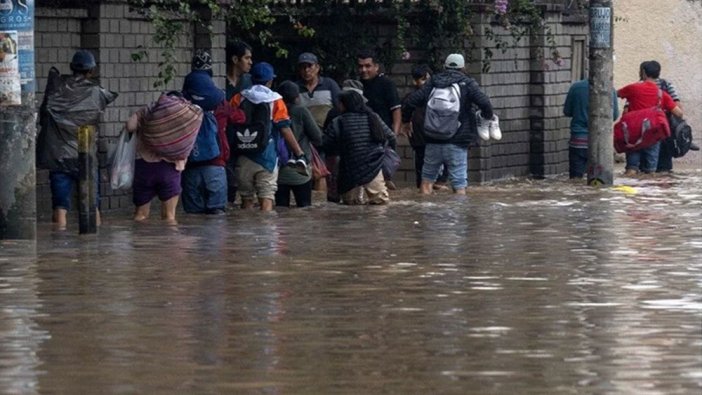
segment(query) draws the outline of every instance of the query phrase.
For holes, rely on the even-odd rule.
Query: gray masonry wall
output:
[[[190,62],[196,43],[204,48],[210,48],[214,59],[220,61],[213,66],[217,84],[224,87],[224,51],[225,45],[224,24],[220,22],[214,23],[213,39],[201,29],[192,28],[178,39],[176,58],[180,60],[177,66],[177,77],[164,87],[154,88],[158,73],[158,64],[162,59],[161,51],[152,42],[153,26],[137,14],[131,12],[121,1],[105,2],[85,8],[58,9],[36,8],[35,42],[37,86],[37,108],[41,102],[49,69],[54,65],[63,73],[70,73],[69,64],[73,54],[79,48],[92,50],[98,63],[100,84],[105,88],[119,93],[118,99],[105,110],[100,123],[98,145],[101,168],[101,209],[105,211],[132,207],[131,193],[115,192],[110,189],[107,171],[108,151],[114,146],[126,120],[137,109],[152,102],[165,90],[181,89],[184,76],[190,71]],[[37,170],[37,213],[40,218],[48,218],[51,214],[51,202],[47,170]],[[131,55],[143,50],[147,55],[141,61],[134,61]]]
[[[490,97],[500,120],[503,137],[501,141],[481,142],[480,146],[470,148],[469,179],[472,184],[515,177],[533,176],[537,178],[566,173],[568,169],[569,119],[562,116],[562,105],[571,81],[578,79],[572,72],[575,57],[583,54],[572,54],[573,42],[587,38],[587,21],[563,15],[561,8],[551,6],[544,16],[552,33],[522,38],[515,46],[503,51],[497,48],[495,40],[479,35],[472,49],[468,42],[464,52],[470,61],[467,69]],[[84,8],[55,9],[36,8],[36,33],[37,107],[41,101],[49,68],[54,65],[63,73],[69,73],[68,65],[74,51],[80,48],[91,49],[98,60],[100,81],[103,87],[120,93],[118,99],[107,108],[99,128],[99,146],[101,169],[101,207],[102,211],[131,208],[131,194],[111,192],[106,177],[107,152],[114,144],[125,122],[132,112],[156,99],[162,90],[181,89],[183,77],[189,72],[190,59],[195,48],[210,48],[213,54],[215,81],[224,87],[226,34],[224,23],[216,21],[212,36],[202,28],[193,26],[178,39],[176,56],[179,60],[176,78],[165,87],[154,88],[161,56],[160,51],[152,42],[153,26],[138,15],[129,11],[122,1],[102,1]],[[413,58],[395,63],[388,74],[397,84],[401,98],[411,91],[411,68],[418,60],[423,48],[409,48]],[[414,185],[413,152],[406,139],[402,138],[398,149],[403,161],[395,180],[399,184]],[[52,214],[47,171],[41,169],[38,173],[37,211],[40,218],[47,218]],[[477,15],[472,22],[474,32],[484,32],[487,26],[509,43],[508,32],[498,26],[491,15]],[[378,26],[379,40],[393,39],[395,33],[392,27]],[[481,65],[485,55],[482,48],[491,48],[490,71],[484,72]],[[548,37],[552,37],[562,61],[557,63],[553,58]],[[140,61],[133,61],[132,54],[143,50],[148,55]]]
[[[500,141],[481,141],[478,147],[471,147],[469,154],[469,183],[479,183],[510,178],[531,176],[537,178],[568,173],[569,118],[562,116],[562,107],[571,82],[580,78],[573,73],[573,41],[587,39],[588,27],[586,20],[562,14],[563,8],[550,6],[545,14],[546,26],[540,35],[523,37],[515,44],[508,31],[495,22],[494,15],[477,15],[472,19],[473,32],[484,32],[488,26],[499,39],[492,39],[481,33],[477,34],[473,44],[467,42],[465,50],[468,74],[474,78],[489,97],[499,118],[503,137]],[[417,61],[414,57],[422,52],[422,48],[410,48],[411,60],[397,62],[388,74],[397,84],[401,97],[411,90],[410,70]],[[400,139],[400,153],[403,161],[396,181],[414,184],[413,152],[406,139]],[[484,47],[492,51],[489,70],[483,71],[483,62],[486,58]],[[505,51],[496,47],[499,41],[510,43]],[[586,62],[581,50],[579,62]],[[553,55],[554,49],[558,53],[560,60]],[[550,30],[551,34],[545,34],[546,27]]]

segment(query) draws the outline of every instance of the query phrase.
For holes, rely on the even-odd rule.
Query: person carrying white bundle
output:
[[[497,140],[497,141],[501,140],[502,136],[501,130],[499,126],[499,118],[494,112],[491,119],[486,120],[482,117],[482,113],[479,109],[476,113],[477,126],[477,130],[479,137],[483,140],[487,141],[490,139]]]
[[[437,74],[421,88],[408,96],[403,103],[402,112],[402,134],[411,135],[411,120],[415,109],[426,105],[424,125],[424,134],[426,145],[420,192],[424,194],[430,194],[443,166],[447,168],[451,187],[456,194],[465,194],[467,185],[468,147],[478,137],[478,123],[485,124],[494,119],[493,137],[502,138],[494,115],[490,99],[483,93],[475,80],[464,73],[465,62],[462,54],[450,54],[445,61],[445,71]],[[470,108],[474,103],[481,110],[478,117]]]

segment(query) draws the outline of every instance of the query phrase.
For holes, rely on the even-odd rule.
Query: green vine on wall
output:
[[[465,0],[380,0],[376,1],[310,0],[300,4],[267,0],[244,0],[222,3],[218,0],[127,0],[131,7],[152,22],[155,29],[154,42],[161,47],[160,73],[155,86],[165,85],[175,77],[175,43],[189,23],[210,27],[210,20],[202,18],[200,10],[208,10],[212,18],[226,20],[232,36],[247,41],[258,48],[257,58],[287,58],[291,52],[304,50],[316,52],[332,75],[340,77],[354,74],[356,53],[363,48],[375,49],[381,62],[388,69],[399,60],[407,60],[412,56],[408,48],[419,49],[415,59],[439,67],[445,52],[464,49],[466,42],[475,42],[476,34],[472,25],[476,11],[493,18],[494,24],[481,33],[489,40],[493,40],[497,49],[504,52],[518,45],[522,38],[532,35],[544,35],[551,50],[551,58],[556,62],[560,58],[552,32],[544,22],[541,7],[529,0],[486,0],[481,6]],[[378,43],[379,26],[383,24],[394,26],[394,37],[386,37]],[[488,72],[493,50],[486,46],[483,50],[483,69]],[[133,55],[134,60],[143,59],[147,53],[142,49]],[[495,27],[507,30],[508,36],[496,34]]]
[[[421,0],[417,2],[404,2],[404,12],[400,14],[399,20],[405,18],[410,19],[413,28],[407,36],[405,45],[420,48],[425,52],[423,56],[424,60],[436,69],[440,66],[446,50],[453,51],[464,48],[464,43],[475,36],[471,23],[474,12],[472,7],[468,2],[459,0]]]
[[[185,26],[191,23],[197,23],[211,29],[210,23],[201,19],[200,13],[193,10],[190,2],[178,0],[128,0],[131,9],[142,15],[151,22],[154,28],[153,40],[161,49],[160,55],[161,59],[158,63],[159,72],[156,80],[153,84],[154,88],[162,88],[176,77],[177,70],[175,66],[178,61],[176,57],[176,46],[178,39],[185,30]],[[221,12],[219,5],[216,1],[199,0],[200,5],[208,7],[213,14]],[[140,61],[148,58],[148,52],[141,46],[136,52],[132,53],[131,58],[135,61]]]
[[[484,32],[485,37],[495,43],[495,48],[504,54],[509,50],[517,47],[522,40],[527,37],[537,37],[543,35],[550,52],[549,59],[558,66],[562,66],[563,62],[551,27],[546,24],[542,9],[535,5],[533,1],[523,0],[513,0],[496,12],[494,24],[502,28],[507,32],[510,39],[506,40],[491,27],[486,28]],[[483,51],[485,55],[483,59],[483,71],[487,73],[490,69],[490,62],[494,55],[493,51],[488,47],[484,47]],[[544,54],[540,54],[540,60],[545,60]],[[578,2],[578,8],[584,6]]]

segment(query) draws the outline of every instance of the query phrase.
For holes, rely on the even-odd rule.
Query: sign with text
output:
[[[592,7],[590,10],[590,35],[591,33],[590,47],[595,48],[601,48],[606,49],[611,48],[612,40],[612,33],[611,29],[612,23],[612,9],[608,7]]]
[[[0,31],[0,106],[21,105],[21,90],[18,55],[18,35],[17,31]]]
[[[17,64],[19,72],[18,74],[22,93],[33,93],[35,88],[34,44],[34,6],[35,0],[0,0],[0,32],[4,33],[15,32],[14,43],[16,50],[14,60]]]

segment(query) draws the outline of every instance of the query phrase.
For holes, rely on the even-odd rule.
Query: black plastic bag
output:
[[[118,95],[99,86],[96,82],[79,75],[61,75],[57,69],[52,67],[49,73],[43,102],[40,108],[39,119],[40,131],[37,143],[37,164],[39,168],[71,172],[78,171],[77,131],[81,125],[98,125],[100,115],[108,105],[116,99]]]

